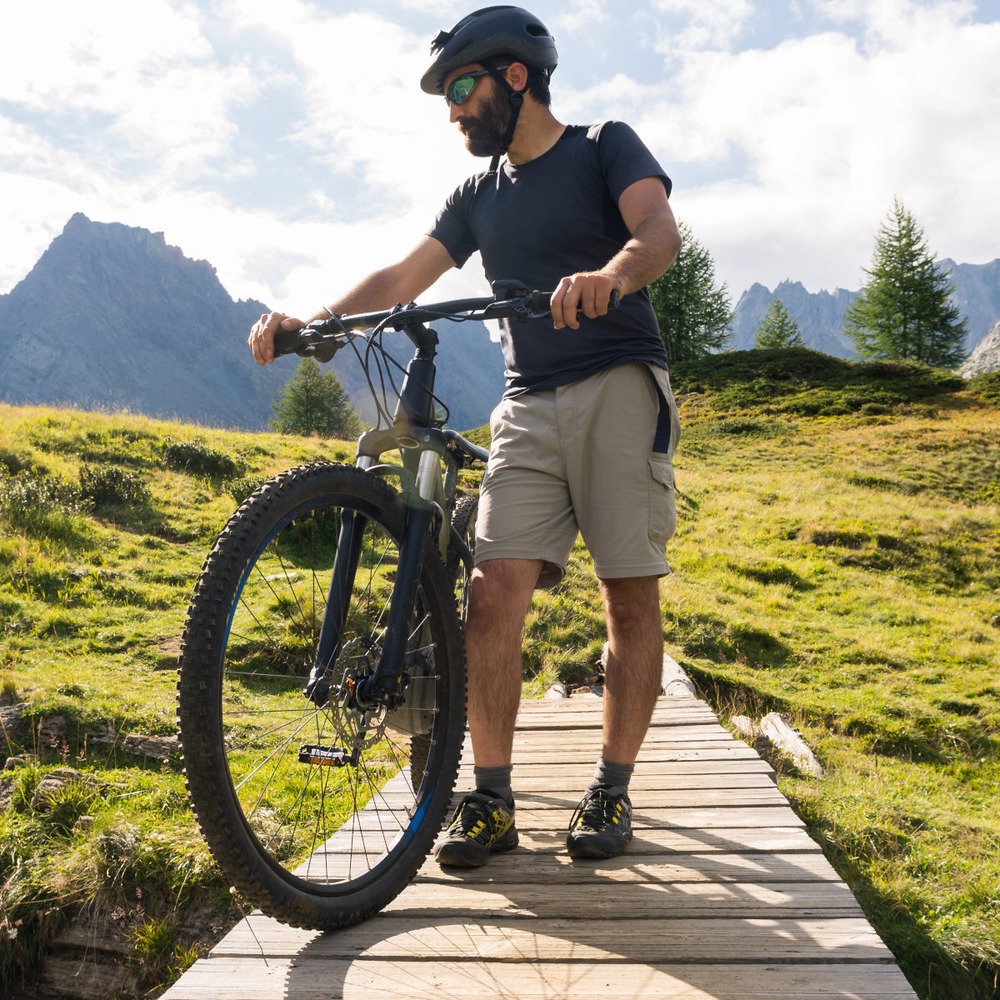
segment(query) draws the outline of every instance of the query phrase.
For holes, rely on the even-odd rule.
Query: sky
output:
[[[5,6],[0,83],[0,295],[20,281],[74,213],[160,232],[189,257],[209,260],[233,298],[253,298],[294,315],[311,314],[376,268],[400,259],[428,229],[448,192],[487,162],[470,158],[443,102],[419,91],[432,37],[476,8],[446,0],[371,0],[363,6],[328,0],[37,0]],[[713,256],[717,276],[735,300],[755,281],[772,288],[789,278],[811,290],[861,287],[879,226],[897,197],[914,214],[935,256],[982,264],[1000,255],[1000,0],[533,0],[530,8],[554,34],[561,60],[552,80],[553,112],[562,123],[624,120],[634,127],[673,180],[672,209]],[[424,299],[481,294],[489,288],[476,258],[444,276]]]

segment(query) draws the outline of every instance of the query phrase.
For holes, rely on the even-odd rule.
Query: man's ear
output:
[[[513,90],[520,92],[524,90],[527,84],[528,76],[528,70],[525,64],[518,62],[514,62],[509,65],[506,71],[506,77]]]

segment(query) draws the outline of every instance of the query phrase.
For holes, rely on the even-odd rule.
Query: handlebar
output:
[[[530,291],[520,286],[513,287],[513,283],[495,282],[495,296],[466,298],[422,305],[412,302],[406,306],[398,305],[390,310],[346,316],[335,316],[308,324],[297,331],[279,331],[274,338],[275,356],[297,353],[313,353],[317,347],[338,349],[350,340],[352,332],[379,329],[401,330],[438,319],[457,318],[464,320],[510,319],[525,320],[543,317],[549,313],[550,292]],[[621,299],[616,289],[610,295],[609,310],[617,309]]]

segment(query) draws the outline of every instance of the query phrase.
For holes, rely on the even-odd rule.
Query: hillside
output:
[[[661,589],[666,646],[723,715],[789,713],[828,770],[825,779],[808,778],[783,765],[779,781],[889,944],[922,1000],[987,1000],[1000,967],[1000,826],[995,791],[1000,785],[1000,574],[1000,378],[973,383],[913,365],[857,365],[803,351],[729,354],[726,364],[677,369],[674,376],[685,427],[676,462],[681,522]],[[107,950],[87,949],[83,962],[133,997],[175,977],[237,912],[195,829],[176,764],[173,674],[187,599],[205,553],[250,480],[306,460],[349,457],[349,445],[267,434],[248,435],[122,415],[0,405],[0,758],[35,753],[0,778],[0,918],[16,935],[0,935],[0,977],[36,969],[47,942],[84,940],[85,931],[61,931],[69,914],[85,915]],[[526,691],[537,692],[553,681],[592,682],[605,631],[587,553],[578,546],[564,584],[536,598],[523,645]],[[48,959],[50,971],[72,954],[64,943]],[[81,781],[60,785],[60,768],[79,771]]]
[[[0,296],[0,346],[5,360],[0,369],[0,399],[14,404],[43,403],[109,411],[126,411],[235,429],[265,429],[272,414],[271,403],[295,368],[294,356],[263,368],[256,365],[245,343],[250,327],[269,306],[253,300],[233,302],[208,261],[187,259],[180,248],[166,244],[163,234],[117,224],[96,223],[77,212],[24,279],[9,294]],[[441,323],[438,391],[452,409],[451,426],[461,429],[483,424],[503,391],[503,356],[483,325]],[[355,402],[367,415],[370,396],[361,366],[343,351],[333,367]],[[401,334],[386,343],[405,368],[411,347]]]

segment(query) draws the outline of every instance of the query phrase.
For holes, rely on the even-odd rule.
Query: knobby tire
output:
[[[455,781],[464,733],[465,691],[461,627],[450,580],[433,545],[428,542],[409,631],[407,670],[411,677],[409,707],[375,718],[350,709],[335,696],[343,673],[371,668],[377,661],[405,513],[400,495],[375,476],[349,466],[318,463],[283,472],[256,491],[232,516],[208,556],[196,586],[184,633],[178,685],[178,712],[185,777],[196,816],[215,859],[237,890],[265,913],[292,925],[323,930],[350,926],[378,912],[407,885],[426,856],[442,826]],[[323,618],[333,556],[344,516],[364,518],[365,534],[340,652],[335,661],[331,698],[321,709],[303,696]],[[299,762],[299,747],[308,744],[349,748],[363,741],[360,764],[335,767]]]

